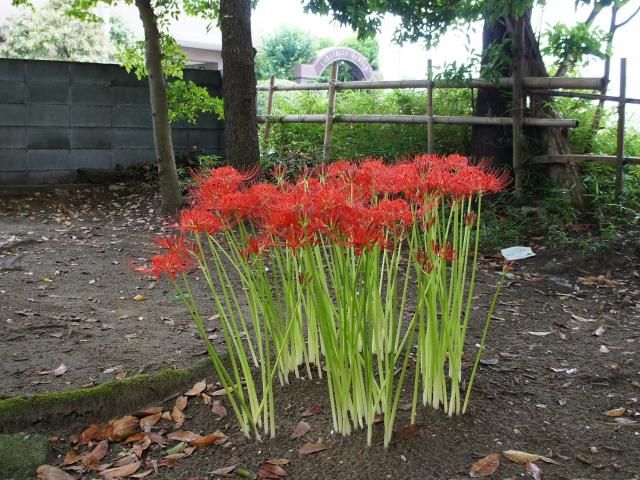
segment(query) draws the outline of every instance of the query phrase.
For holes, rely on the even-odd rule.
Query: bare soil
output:
[[[366,449],[364,431],[345,437],[333,433],[324,383],[320,380],[296,380],[277,391],[278,438],[260,443],[243,438],[231,415],[221,420],[199,399],[190,400],[183,429],[203,434],[222,429],[229,438],[227,446],[210,446],[147,478],[165,479],[212,478],[207,472],[234,464],[255,472],[270,458],[287,458],[291,462],[283,467],[292,479],[441,479],[468,478],[469,466],[486,454],[511,449],[546,455],[559,464],[538,463],[547,479],[640,479],[640,435],[638,405],[640,394],[640,364],[637,357],[640,338],[640,262],[636,232],[631,232],[615,252],[593,258],[582,258],[569,248],[548,248],[532,245],[538,256],[520,262],[512,272],[495,313],[487,349],[477,379],[470,410],[465,416],[451,418],[429,408],[419,409],[419,431],[395,440],[387,451],[380,444]],[[181,304],[173,300],[170,284],[143,279],[131,266],[143,263],[154,252],[153,237],[171,228],[171,222],[156,219],[157,200],[147,188],[119,187],[0,200],[0,389],[0,398],[76,388],[139,372],[191,365],[203,356],[203,348]],[[470,372],[475,343],[479,338],[492,291],[498,279],[499,262],[489,255],[482,260],[477,306],[470,331],[466,375]],[[80,433],[87,425],[77,424],[49,433],[56,456],[49,463],[59,465],[71,445],[67,436]],[[312,428],[303,439],[288,438],[303,411],[316,402],[325,405],[322,412],[307,419]],[[523,478],[527,476],[522,466],[504,459],[492,478]],[[313,455],[300,455],[297,451],[306,441],[324,442],[329,448]],[[409,412],[401,412],[396,422],[398,430],[407,425]],[[623,417],[609,417],[604,412],[624,406]],[[62,364],[68,369],[60,377],[50,373]],[[162,458],[157,446],[148,451],[149,458]],[[171,429],[171,422],[160,422],[154,430]],[[122,447],[114,443],[109,455],[116,455]],[[382,441],[382,425],[375,434]]]

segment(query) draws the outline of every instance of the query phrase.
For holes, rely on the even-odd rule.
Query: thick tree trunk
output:
[[[256,82],[254,64],[255,51],[252,45],[251,30],[251,8],[249,0],[220,0],[220,25],[222,36],[223,81],[223,94],[225,117],[225,158],[228,163],[238,168],[246,169],[254,167],[259,164],[259,150],[256,111]]]
[[[157,24],[157,18],[149,0],[135,0],[143,25],[145,36],[145,60],[148,74],[153,125],[153,131],[158,171],[162,213],[169,214],[175,213],[182,205],[181,193],[177,173],[171,135],[165,79],[161,63],[162,55],[160,44],[160,36]]]
[[[511,138],[510,129],[502,129],[474,128],[472,138],[472,155],[477,158],[493,158],[496,164],[505,163],[511,165]],[[525,135],[534,141],[529,143],[529,153],[563,154],[570,152],[565,132],[558,129],[545,128],[525,129]],[[580,209],[585,209],[585,188],[581,181],[579,168],[574,165],[554,165],[549,167],[549,176],[553,182],[566,189],[573,205]],[[526,14],[524,23],[523,68],[522,76],[548,76],[535,34],[532,29],[530,14]],[[509,93],[498,89],[480,89],[476,105],[476,115],[493,115],[510,116],[511,100]],[[501,42],[506,37],[510,37],[514,29],[513,21],[500,19],[493,24],[485,24],[483,32],[483,50],[494,42]],[[557,118],[553,109],[553,97],[538,96],[530,103],[529,112],[532,117]],[[532,152],[536,140],[541,147],[539,152]],[[503,77],[510,76],[510,71],[500,72]]]
[[[471,148],[471,156],[476,159],[489,159],[496,165],[512,166],[511,130],[507,127],[498,127],[477,125],[472,127]],[[511,89],[479,89],[474,112],[475,116],[492,116],[507,117],[511,115],[510,108]],[[495,42],[500,42],[507,35],[505,23],[502,19],[493,22],[485,21],[483,27],[483,52]],[[509,77],[511,73],[508,65],[497,74],[502,77]],[[507,43],[505,54],[511,56],[510,48]],[[486,65],[487,60],[483,57],[482,66]]]

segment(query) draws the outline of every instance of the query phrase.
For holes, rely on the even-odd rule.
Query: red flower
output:
[[[142,267],[136,268],[136,271],[159,278],[163,275],[167,275],[170,279],[175,280],[178,274],[184,273],[192,268],[191,262],[183,256],[172,250],[152,257],[152,267]]]
[[[223,222],[219,217],[204,209],[195,207],[187,210],[183,210],[180,215],[179,226],[180,230],[196,233],[200,233],[205,232],[210,234],[214,234],[220,231],[224,228]]]
[[[432,251],[437,257],[444,258],[446,262],[452,262],[457,256],[457,252],[453,248],[450,243],[447,242],[445,245],[438,245],[435,241],[432,245]]]

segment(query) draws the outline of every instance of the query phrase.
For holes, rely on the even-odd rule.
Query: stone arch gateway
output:
[[[344,61],[352,65],[355,80],[371,80],[373,73],[373,68],[365,57],[354,49],[347,47],[330,47],[319,51],[309,64],[297,64],[295,70],[296,82],[303,83],[311,79],[317,78],[333,63],[340,61]]]

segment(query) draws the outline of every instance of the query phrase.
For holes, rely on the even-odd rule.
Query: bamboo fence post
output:
[[[325,125],[325,131],[324,140],[322,162],[327,162],[330,158],[333,133],[333,125],[335,105],[336,85],[338,66],[338,62],[332,63],[330,78],[328,96],[328,104]]]
[[[428,65],[427,69],[429,82],[427,88],[427,109],[426,113],[429,119],[427,126],[427,153],[433,153],[434,139],[433,112],[433,85],[432,64],[432,60],[428,58]]]
[[[522,195],[524,166],[522,154],[523,114],[523,103],[522,63],[523,47],[524,18],[521,16],[515,20],[514,45],[514,57],[512,67],[512,115],[513,125],[512,130],[514,185],[514,192],[517,197]]]
[[[266,117],[264,133],[264,142],[266,143],[269,139],[271,132],[272,122],[271,124],[270,118],[272,114],[273,101],[274,91],[275,77],[273,74],[270,78],[270,82],[269,86],[267,104]]]
[[[617,163],[615,185],[615,191],[616,201],[620,202],[622,195],[624,167],[624,151],[625,147],[624,143],[625,115],[626,93],[626,58],[622,58],[620,64],[620,86],[618,110],[617,139],[616,157]]]

